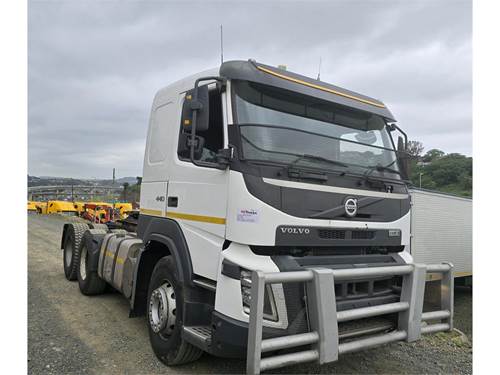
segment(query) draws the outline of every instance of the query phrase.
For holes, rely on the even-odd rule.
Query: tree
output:
[[[422,142],[418,141],[408,141],[408,145],[407,150],[409,154],[411,159],[416,160],[420,158],[422,153],[424,149]]]
[[[425,162],[431,162],[444,156],[445,154],[444,152],[438,149],[432,149],[428,151],[427,152],[423,157],[422,160]]]
[[[472,196],[472,158],[461,154],[455,153],[446,154],[439,150],[433,149],[425,154],[423,159],[431,163],[424,165],[416,165],[411,174],[410,179],[415,186],[419,186],[420,176],[422,183],[422,188],[436,190],[466,196]]]
[[[459,184],[463,181],[459,180],[461,176],[472,176],[472,158],[456,153],[452,153],[441,157],[433,162],[424,169],[432,176],[434,181],[440,186],[444,186],[452,184]]]

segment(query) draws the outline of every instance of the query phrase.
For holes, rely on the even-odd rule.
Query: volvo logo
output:
[[[310,230],[309,228],[291,227],[280,227],[281,232],[284,234],[300,234],[298,235],[307,234],[305,235],[310,234]]]
[[[353,198],[349,198],[345,200],[344,206],[345,212],[349,217],[353,217],[356,215],[358,207],[357,200],[358,199]]]

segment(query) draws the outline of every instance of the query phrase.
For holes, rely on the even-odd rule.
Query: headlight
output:
[[[244,312],[248,314],[250,313],[251,298],[252,276],[252,272],[247,270],[242,269],[240,275],[241,288],[243,307]],[[272,288],[270,284],[267,284],[265,288],[264,302],[263,315],[264,319],[274,321],[278,321],[278,316]]]

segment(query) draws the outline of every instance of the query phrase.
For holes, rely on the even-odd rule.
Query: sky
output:
[[[421,141],[426,149],[438,148],[448,153],[455,152],[472,155],[472,2],[459,0],[422,0],[404,1],[380,0],[312,1],[184,2],[160,1],[28,1],[28,174],[38,176],[55,176],[81,178],[110,178],[115,167],[117,177],[142,175],[145,140],[152,99],[158,90],[183,77],[220,65],[220,24],[224,30],[224,60],[238,60],[252,58],[269,65],[285,64],[288,70],[316,78],[321,57],[321,80],[382,100],[388,107],[411,139]]]

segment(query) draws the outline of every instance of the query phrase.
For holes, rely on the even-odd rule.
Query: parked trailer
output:
[[[46,213],[49,214],[59,214],[67,216],[77,216],[78,214],[72,202],[64,201],[48,201],[47,209]]]
[[[36,202],[30,201],[28,201],[27,204],[27,213],[30,214],[37,214],[37,209]]]
[[[198,359],[204,351],[220,357],[246,358],[248,374],[313,360],[321,364],[337,360],[339,355],[395,341],[414,342],[423,334],[453,329],[453,266],[448,263],[429,265],[415,263],[409,252],[411,207],[407,184],[406,134],[397,126],[393,115],[382,102],[333,85],[249,60],[224,62],[220,68],[188,77],[160,90],[154,98],[145,149],[140,209],[134,233],[93,227],[83,223],[65,224],[61,241],[65,274],[69,280],[78,279],[80,291],[87,295],[103,293],[108,283],[124,295],[130,302],[130,316],[146,315],[152,350],[166,365],[177,365]],[[423,312],[426,273],[442,273],[440,307],[435,311]],[[401,131],[396,147],[391,135]]]
[[[415,262],[427,264],[432,263],[451,262],[454,267],[453,276],[458,277],[472,276],[472,199],[444,193],[420,189],[411,189],[410,193],[412,201],[411,230],[411,254]]]

